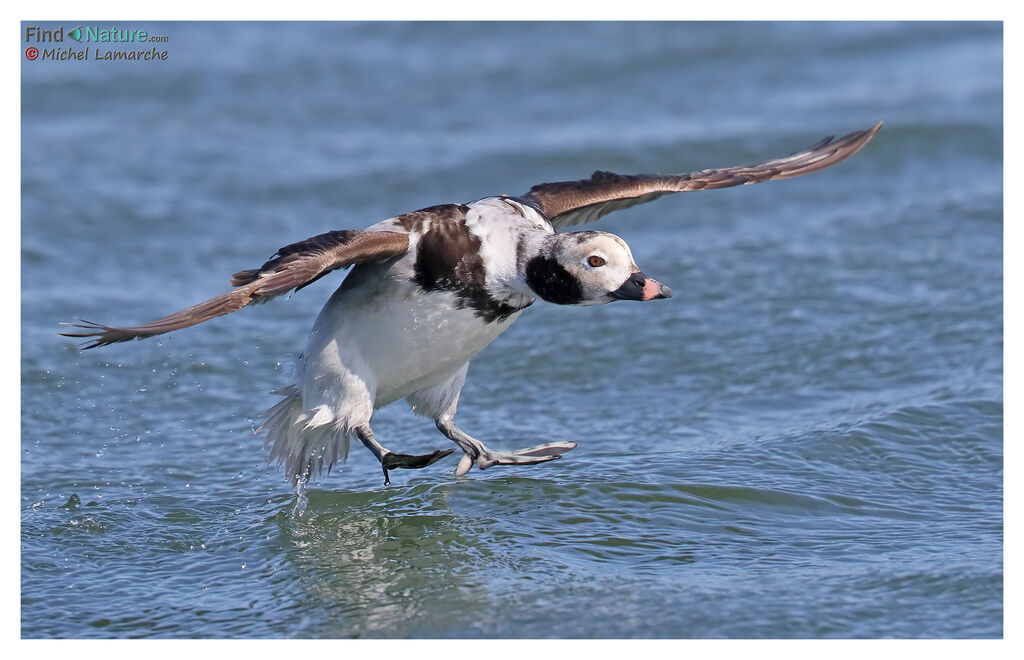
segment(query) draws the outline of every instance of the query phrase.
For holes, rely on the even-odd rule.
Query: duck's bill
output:
[[[646,301],[656,299],[670,298],[672,294],[671,288],[646,275],[641,272],[637,272],[624,282],[622,286],[607,295],[612,298],[618,300],[631,300]]]

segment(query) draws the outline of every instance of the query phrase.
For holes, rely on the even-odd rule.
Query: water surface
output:
[[[168,34],[166,63],[26,62],[22,66],[22,343],[21,534],[22,634],[26,637],[999,637],[1003,634],[1002,157],[1002,30],[994,24],[146,24],[152,34]],[[771,158],[883,120],[886,127],[862,154],[807,178],[664,199],[609,216],[593,227],[623,235],[642,269],[675,289],[672,300],[577,309],[538,304],[474,362],[458,409],[461,426],[497,448],[575,439],[580,447],[556,463],[453,477],[454,457],[422,471],[398,471],[385,489],[374,457],[357,445],[345,466],[315,483],[303,516],[292,515],[296,497],[252,432],[341,275],[326,278],[291,297],[164,337],[82,353],[55,325],[74,316],[120,324],[146,321],[219,293],[232,272],[262,263],[279,246],[331,229],[354,228],[432,204],[524,191],[537,182],[585,177],[593,171],[686,171]],[[380,411],[374,425],[383,443],[415,454],[450,445],[430,424],[397,404]]]

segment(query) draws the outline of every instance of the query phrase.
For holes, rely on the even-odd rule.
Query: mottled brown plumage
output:
[[[332,271],[358,263],[377,262],[404,254],[408,248],[408,235],[403,233],[353,230],[343,230],[324,233],[279,249],[275,255],[260,268],[241,271],[232,276],[231,284],[238,288],[196,305],[141,326],[123,327],[108,326],[83,320],[72,325],[85,331],[60,333],[70,337],[98,337],[84,347],[85,349],[162,334],[198,324],[210,319],[236,311],[248,305],[262,303],[294,289],[300,289]]]
[[[600,171],[594,173],[590,179],[565,182],[545,183],[534,186],[521,198],[527,202],[536,205],[556,230],[593,221],[610,212],[647,202],[670,193],[730,187],[804,175],[829,167],[856,153],[875,135],[882,125],[881,121],[872,128],[852,133],[836,140],[831,135],[804,150],[787,157],[770,160],[757,164],[705,170],[679,175],[623,175]]]

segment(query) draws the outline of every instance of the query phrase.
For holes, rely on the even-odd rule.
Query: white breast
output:
[[[439,384],[493,341],[519,317],[520,311],[501,321],[485,323],[469,308],[457,308],[455,295],[445,291],[425,293],[407,280],[393,280],[385,274],[381,266],[352,273],[358,280],[339,289],[325,306],[317,320],[303,359],[304,391],[351,387],[351,378],[362,379],[374,400],[374,407],[379,408],[423,388]],[[334,406],[337,402],[326,400],[321,402]]]

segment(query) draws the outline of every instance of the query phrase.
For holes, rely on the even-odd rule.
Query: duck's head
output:
[[[671,289],[641,272],[634,262],[628,245],[619,237],[605,232],[583,231],[553,235],[540,252],[527,261],[525,269],[526,284],[540,298],[550,303],[572,305],[597,305],[619,300],[648,300],[672,297]]]

